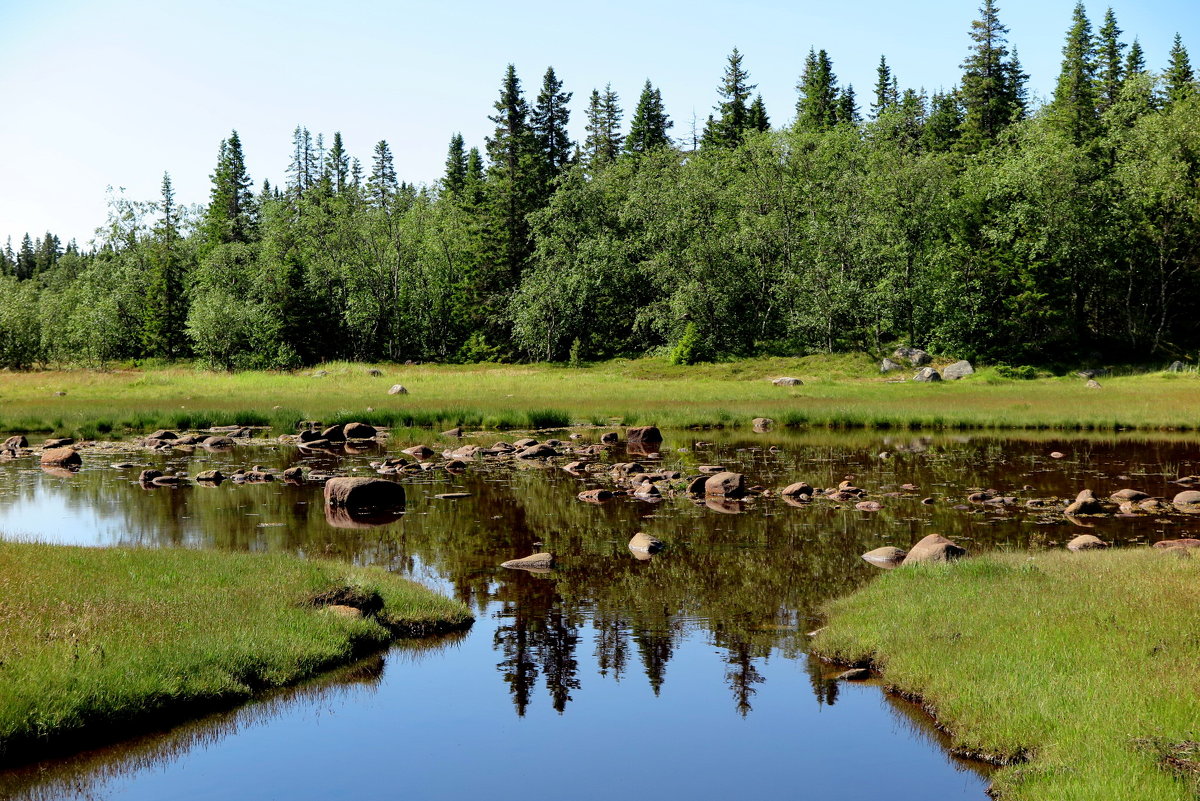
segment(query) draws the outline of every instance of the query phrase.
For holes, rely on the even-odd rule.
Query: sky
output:
[[[441,176],[449,137],[456,131],[482,150],[505,66],[513,62],[531,103],[550,65],[573,95],[571,128],[581,138],[585,103],[592,90],[611,82],[629,118],[647,77],[661,90],[676,136],[690,138],[693,117],[702,124],[718,99],[716,92],[729,52],[737,46],[776,126],[793,118],[796,84],[809,48],[827,49],[840,82],[853,84],[863,109],[868,105],[880,55],[885,55],[903,87],[943,90],[957,82],[978,0],[856,1],[767,0],[666,2],[622,0],[589,4],[463,0],[445,2],[205,0],[186,4],[169,0],[0,0],[0,241],[51,232],[86,246],[106,217],[108,186],[136,200],[157,200],[163,172],[170,172],[180,203],[206,203],[220,140],[238,129],[253,181],[284,182],[293,128],[300,124],[327,138],[340,129],[349,150],[368,168],[374,143],[387,139],[401,180],[430,183]],[[999,0],[1000,16],[1028,74],[1033,97],[1044,99],[1052,93],[1075,0]],[[1161,71],[1176,31],[1200,68],[1200,3],[1195,0],[1112,0],[1125,41],[1141,40],[1150,68]],[[1098,28],[1109,3],[1087,2],[1088,16]]]

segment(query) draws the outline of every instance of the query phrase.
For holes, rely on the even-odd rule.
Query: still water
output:
[[[820,624],[819,605],[879,575],[858,556],[882,544],[906,547],[930,532],[944,533],[970,549],[1058,547],[1083,530],[1053,511],[967,503],[970,490],[989,487],[1024,499],[1073,496],[1086,486],[1101,496],[1126,486],[1169,498],[1181,489],[1170,480],[1200,471],[1200,448],[1187,438],[1018,438],[781,432],[715,436],[710,432],[667,432],[659,458],[636,455],[643,465],[695,475],[700,464],[745,472],[749,483],[778,489],[799,479],[826,488],[850,476],[884,507],[875,513],[822,499],[798,508],[777,497],[703,505],[679,496],[654,502],[622,497],[598,506],[575,500],[580,490],[611,485],[606,475],[577,475],[548,466],[476,463],[460,476],[438,470],[403,479],[409,494],[405,513],[379,526],[326,515],[319,485],[266,484],[144,489],[135,481],[142,466],[189,472],[262,465],[279,471],[294,464],[367,476],[384,451],[306,455],[289,445],[268,442],[223,453],[177,449],[170,454],[84,451],[84,468],[76,474],[47,474],[31,458],[0,463],[0,531],[6,536],[64,543],[286,552],[384,566],[459,598],[476,610],[471,630],[442,639],[399,644],[383,655],[241,708],[95,751],[0,773],[0,797],[118,799],[526,798],[535,791],[566,799],[646,798],[985,799],[987,767],[955,759],[920,710],[883,694],[875,683],[836,683],[834,670],[805,655],[807,632]],[[1089,520],[1100,538],[1129,547],[1200,531],[1195,516]],[[502,570],[499,562],[541,550],[555,552],[560,565],[547,575]],[[637,530],[657,536],[668,548],[649,560],[635,558],[625,544]],[[631,458],[619,448],[601,460],[610,463]],[[445,491],[471,493],[454,501],[434,498]]]

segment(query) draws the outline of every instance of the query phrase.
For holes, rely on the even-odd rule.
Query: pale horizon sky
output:
[[[660,88],[677,137],[690,137],[693,114],[701,125],[715,103],[727,55],[737,46],[776,127],[793,118],[796,83],[810,47],[829,51],[840,82],[853,84],[864,113],[869,104],[880,54],[886,55],[902,86],[935,91],[957,84],[977,0],[830,3],[798,2],[614,2],[585,8],[542,2],[499,4],[469,0],[457,3],[359,2],[336,4],[218,0],[192,5],[132,0],[21,2],[0,0],[0,151],[0,241],[51,232],[85,246],[106,216],[106,186],[121,187],[135,200],[157,200],[163,171],[170,172],[180,203],[206,203],[219,141],[237,128],[255,184],[284,182],[292,132],[298,123],[327,138],[340,129],[349,150],[368,170],[372,148],[380,138],[390,142],[400,179],[428,184],[441,176],[448,140],[456,130],[481,150],[506,64],[514,63],[531,104],[550,64],[573,96],[571,128],[579,139],[589,92],[610,82],[621,97],[626,126],[646,78]],[[1000,1],[1000,15],[1028,73],[1032,96],[1043,100],[1053,89],[1074,0]],[[1193,0],[1121,0],[1112,3],[1126,43],[1140,39],[1151,70],[1163,70],[1174,34],[1179,33],[1200,68],[1200,6]],[[1097,29],[1109,3],[1087,2],[1089,18]]]

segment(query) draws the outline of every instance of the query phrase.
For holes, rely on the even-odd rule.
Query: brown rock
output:
[[[1065,454],[1059,451],[1054,451],[1049,454],[1050,458],[1057,459],[1061,459],[1065,457]]]
[[[153,478],[151,482],[154,486],[167,487],[175,487],[187,485],[188,483],[187,479],[179,476],[169,475],[163,475]]]
[[[1107,543],[1095,536],[1090,534],[1082,534],[1072,539],[1066,546],[1069,551],[1080,551],[1102,549],[1109,547]]]
[[[1182,538],[1184,539],[1164,540],[1155,543],[1152,547],[1161,549],[1174,548],[1184,548],[1188,549],[1195,548],[1200,548],[1200,539],[1190,538]]]
[[[406,499],[404,487],[399,483],[383,479],[360,477],[338,477],[329,479],[325,484],[324,495],[326,506],[356,510],[400,508],[404,506]]]
[[[781,494],[786,497],[806,496],[811,497],[815,489],[806,482],[800,481],[789,485],[781,491]]]
[[[873,512],[881,510],[882,506],[878,502],[872,501],[863,501],[856,504],[855,508],[861,511]]]
[[[147,439],[160,440],[174,440],[178,438],[177,434],[168,430],[157,430],[146,437]]]
[[[774,426],[774,420],[770,418],[761,417],[752,419],[752,427],[755,432],[762,433],[769,431]]]
[[[202,441],[201,446],[210,449],[226,449],[233,448],[235,444],[232,438],[225,436],[209,436]]]
[[[650,535],[638,531],[631,539],[628,544],[628,548],[632,551],[636,551],[653,554],[659,552],[664,546],[662,541]]]
[[[1,447],[5,450],[15,450],[28,447],[28,440],[22,435],[15,435],[6,439]]]
[[[966,550],[941,535],[931,534],[921,540],[910,549],[902,564],[931,563],[947,562],[960,558],[966,554]]]
[[[420,460],[427,459],[435,454],[435,451],[427,446],[423,445],[418,445],[402,450],[401,453],[410,455]]]
[[[161,471],[154,469],[145,469],[139,475],[139,482],[145,484],[149,484],[155,479],[164,475]]]
[[[55,449],[65,447],[74,444],[74,439],[70,437],[48,438],[42,445],[42,449]]]
[[[1200,505],[1200,491],[1189,490],[1178,493],[1173,499],[1173,503],[1178,506],[1185,506]]]
[[[342,430],[343,438],[347,440],[362,440],[373,439],[378,433],[375,427],[365,423],[359,422],[354,422],[343,425]]]
[[[577,494],[577,499],[585,502],[598,503],[615,497],[612,492],[606,489],[601,488],[583,491]]]
[[[1175,511],[1175,507],[1171,503],[1159,498],[1150,498],[1138,503],[1140,509],[1146,512],[1154,514],[1163,514]]]
[[[1095,498],[1091,489],[1084,489],[1077,496],[1076,500],[1066,507],[1063,514],[1072,515],[1103,514],[1107,511],[1103,504]]]
[[[619,434],[616,432],[607,432],[600,436],[600,443],[608,445],[614,445],[619,443]]]
[[[452,429],[442,432],[442,436],[450,437],[455,438],[461,438],[463,435],[463,430],[461,427],[452,428]]]
[[[1118,503],[1127,501],[1132,502],[1138,502],[1146,499],[1150,497],[1147,493],[1132,489],[1126,488],[1116,491],[1110,495],[1110,499]]]
[[[558,451],[550,445],[542,443],[528,446],[517,452],[516,457],[522,459],[540,459],[552,457],[558,455]]]
[[[731,472],[722,472],[709,477],[705,483],[705,494],[715,496],[729,498],[740,498],[746,494],[746,484],[743,474]]]
[[[331,443],[338,443],[343,442],[346,438],[344,432],[344,426],[329,426],[321,432],[321,438],[326,440]]]
[[[224,481],[224,476],[218,469],[213,469],[200,472],[194,477],[197,482],[217,483],[218,484]]]
[[[626,432],[626,442],[632,444],[657,444],[662,442],[663,438],[659,429],[654,426],[642,426],[636,427],[628,428]]]
[[[303,468],[300,466],[294,466],[284,470],[281,475],[285,481],[292,483],[302,483],[305,479]]]
[[[907,552],[902,549],[892,546],[884,546],[862,554],[861,558],[870,563],[876,566],[887,568],[895,567],[901,564],[907,555]]]
[[[77,451],[70,447],[60,447],[43,450],[40,459],[40,464],[44,466],[69,468],[81,466],[82,460]]]
[[[548,569],[554,566],[554,556],[550,553],[542,552],[544,553],[536,553],[529,556],[518,559],[510,560],[502,563],[501,567],[513,569]]]

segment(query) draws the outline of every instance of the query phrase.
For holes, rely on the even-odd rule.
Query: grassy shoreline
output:
[[[1194,799],[1200,788],[1200,641],[1194,622],[1200,610],[1200,560],[1143,549],[1085,553],[990,554],[954,565],[908,567],[885,574],[858,591],[826,606],[828,625],[814,637],[812,652],[837,663],[874,666],[892,690],[921,702],[953,738],[955,752],[1006,765],[994,775],[993,792],[1002,799],[1068,801],[1090,799]]]
[[[778,426],[935,429],[1198,430],[1200,419],[1195,403],[1200,381],[1197,373],[1150,373],[1101,379],[1102,389],[1088,389],[1079,377],[1009,380],[988,369],[960,381],[926,385],[881,377],[876,362],[862,353],[798,358],[760,358],[720,364],[677,366],[660,359],[619,360],[580,368],[545,365],[400,365],[327,364],[302,373],[210,373],[182,366],[105,372],[81,370],[0,374],[0,431],[55,433],[91,439],[161,428],[192,429],[218,425],[268,425],[290,431],[300,420],[317,419],[331,424],[357,419],[387,427],[530,429],[585,424],[653,424],[666,427],[747,427],[755,417],[772,417]],[[775,387],[769,380],[785,374],[803,379],[802,387]],[[409,394],[388,395],[388,388],[399,382]]]
[[[470,611],[459,603],[385,571],[279,555],[115,548],[98,549],[0,541],[0,748],[0,763],[9,764],[110,741],[232,705],[263,691],[294,684],[378,650],[395,639],[461,629],[471,623]]]

